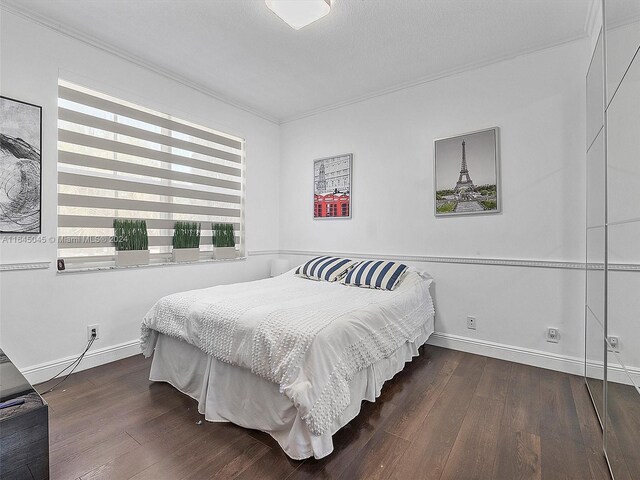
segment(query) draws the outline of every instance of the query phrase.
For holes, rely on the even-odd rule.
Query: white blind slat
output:
[[[153,178],[160,178],[188,183],[194,183],[232,190],[241,190],[241,182],[220,179],[206,176],[187,173],[154,167],[117,160],[113,160],[87,155],[64,151],[58,151],[58,162],[65,164],[100,169],[112,172],[128,173]]]
[[[194,214],[229,217],[240,217],[240,208],[236,209],[212,207],[206,207],[195,205],[189,205],[161,202],[155,202],[140,200],[131,200],[107,197],[98,197],[82,195],[62,194],[58,194],[58,204],[62,206],[95,208],[153,212]]]
[[[109,217],[97,216],[63,215],[58,215],[58,228],[65,228],[75,227],[82,228],[113,228],[113,218]],[[170,219],[162,219],[146,218],[143,216],[135,218],[145,219],[148,229],[172,229],[176,220]],[[192,220],[201,223],[202,231],[209,229],[211,222],[200,220]],[[236,231],[240,230],[240,223],[227,222],[232,224]]]
[[[178,155],[174,155],[158,150],[143,147],[124,142],[111,140],[92,135],[88,135],[60,128],[58,131],[58,141],[65,142],[86,147],[150,159],[173,164],[185,165],[190,167],[209,170],[236,176],[240,173],[239,169],[222,165],[217,165],[211,162],[205,162]],[[221,152],[221,154],[214,158],[221,158],[225,160],[230,160],[239,156],[225,152]]]
[[[183,188],[154,184],[137,182],[79,174],[60,172],[58,174],[58,184],[62,185],[77,186],[110,190],[152,194],[166,196],[214,201],[228,203],[241,203],[241,197],[238,195],[231,195],[201,190]]]
[[[59,98],[65,99],[78,104],[85,105],[105,111],[123,116],[146,123],[207,140],[212,142],[238,149],[242,149],[242,141],[215,134],[203,129],[197,128],[150,113],[137,109],[93,95],[88,94],[74,89],[59,85]]]
[[[150,142],[172,147],[216,158],[226,159],[231,161],[238,162],[240,158],[240,154],[234,154],[188,141],[178,139],[165,135],[153,132],[105,119],[59,107],[58,112],[58,119],[77,124],[94,128],[108,132],[144,140]],[[206,164],[209,162],[200,162]],[[197,168],[206,168],[206,166]]]

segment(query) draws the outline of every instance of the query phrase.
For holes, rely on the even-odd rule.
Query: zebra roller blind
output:
[[[200,126],[60,80],[58,100],[58,254],[70,267],[113,262],[115,255],[113,236],[113,218],[146,219],[149,236],[149,248],[153,260],[160,263],[170,255],[174,223],[179,220],[200,222],[202,227],[201,258],[212,257],[212,223],[230,223],[234,225],[236,244],[243,253],[244,221],[244,143],[242,139]]]

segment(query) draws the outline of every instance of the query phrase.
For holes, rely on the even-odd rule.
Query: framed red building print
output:
[[[351,200],[352,166],[353,154],[345,154],[314,160],[314,195],[313,218],[318,219],[342,219],[351,218]]]

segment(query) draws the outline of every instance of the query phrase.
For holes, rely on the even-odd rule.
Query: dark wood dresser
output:
[[[0,479],[5,480],[40,480],[49,479],[49,452],[48,405],[33,387],[29,383],[4,353],[0,349],[0,408],[0,426]]]

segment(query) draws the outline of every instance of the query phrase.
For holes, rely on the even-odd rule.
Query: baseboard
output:
[[[115,361],[141,353],[139,339],[111,346],[89,351],[75,371],[77,372]],[[20,369],[21,372],[31,384],[36,384],[47,380],[77,359],[78,355],[71,356]]]
[[[635,386],[640,394],[640,368],[632,367],[624,367],[618,364],[608,365],[608,380],[618,383],[631,384]]]
[[[466,352],[510,361],[577,375],[584,375],[584,359],[515,346],[444,333],[435,332],[428,340],[428,344]]]
[[[585,363],[583,358],[569,356],[482,340],[445,333],[434,332],[428,340],[428,344],[509,361],[567,373],[580,376],[584,376]],[[634,384],[640,387],[640,368],[627,367],[623,368],[617,365],[610,365],[608,369],[608,379],[614,382],[626,384]],[[603,365],[590,361],[589,366],[592,372],[603,371]]]
[[[428,340],[428,344],[533,366],[583,376],[585,365],[582,358],[558,354],[455,335],[444,333],[434,332]],[[87,353],[76,371],[81,371],[135,355],[140,353],[140,343],[138,339],[112,346],[94,350]],[[47,380],[75,360],[78,356],[71,356],[21,369],[22,373],[33,385]],[[624,368],[617,365],[610,365],[608,370],[609,380],[619,383],[640,385],[640,368],[628,367]],[[589,363],[590,371],[602,371],[602,364]]]

